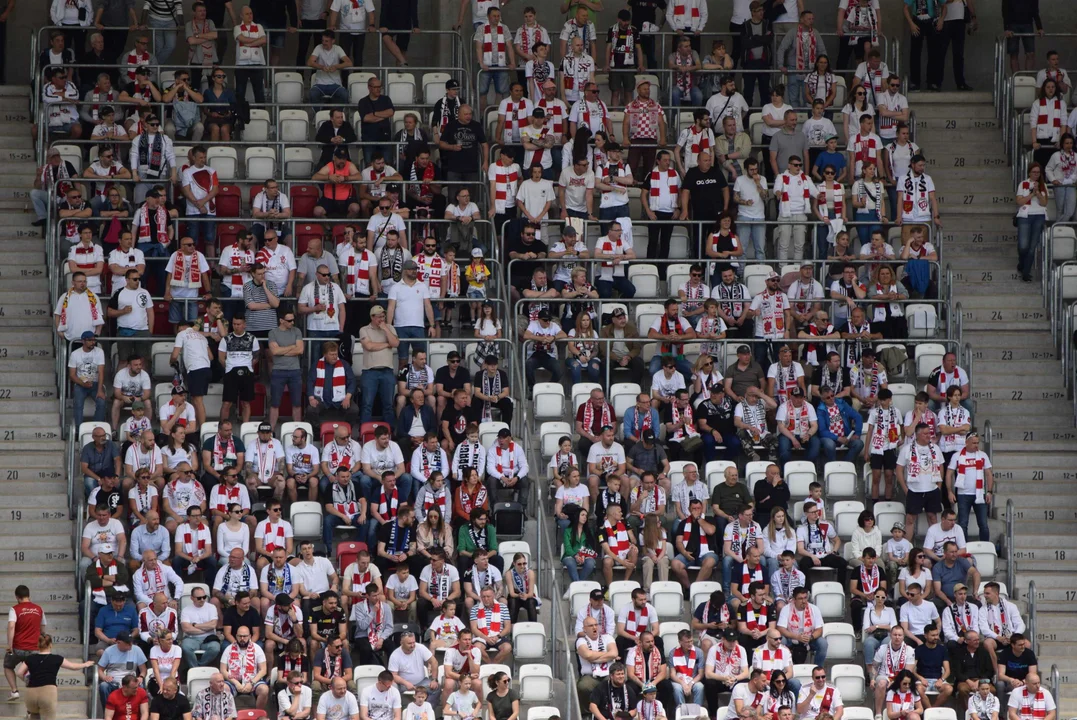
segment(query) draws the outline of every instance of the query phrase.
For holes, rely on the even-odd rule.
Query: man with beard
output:
[[[403,177],[408,183],[406,187],[407,207],[412,210],[412,215],[440,218],[444,213],[446,206],[446,200],[442,190],[442,186],[434,181],[441,176],[441,168],[431,160],[430,148],[422,145],[415,153],[413,162],[404,168]]]

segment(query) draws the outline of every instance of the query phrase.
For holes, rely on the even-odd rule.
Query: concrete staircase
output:
[[[1039,669],[1046,681],[1052,665],[1057,664],[1062,675],[1063,699],[1058,717],[1077,716],[1077,648],[1063,638],[1077,620],[1077,553],[1058,540],[1077,534],[1077,495],[1073,490],[1077,455],[1071,405],[1062,386],[1061,363],[1050,337],[1040,282],[1024,283],[1017,274],[1016,230],[1010,221],[1015,211],[1014,189],[990,93],[915,94],[909,99],[916,116],[918,142],[928,159],[941,207],[943,264],[953,267],[953,301],[962,305],[965,343],[971,344],[973,396],[977,403],[976,427],[982,428],[989,419],[993,432],[992,459],[998,491],[991,528],[993,539],[1005,533],[1005,503],[1011,499],[1015,507],[1015,597],[1025,602],[1030,579],[1037,582]]]
[[[14,588],[21,583],[29,586],[33,600],[44,607],[56,651],[75,661],[82,658],[75,580],[76,557],[64,469],[65,445],[60,438],[61,411],[53,362],[52,309],[49,302],[45,247],[40,231],[31,226],[29,195],[35,171],[29,124],[27,87],[0,86],[0,157],[5,171],[0,177],[0,247],[4,248],[0,271],[0,504],[0,602],[14,604]],[[58,714],[64,718],[86,717],[88,690],[82,672],[61,671]],[[25,718],[24,704],[0,702],[0,720]]]

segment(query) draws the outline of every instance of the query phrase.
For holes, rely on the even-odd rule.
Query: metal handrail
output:
[[[1015,579],[1014,538],[1015,507],[1012,498],[1008,498],[1006,503],[1005,512],[1007,556],[1007,588],[1013,588]]]
[[[1026,600],[1029,614],[1028,631],[1033,652],[1038,654],[1039,648],[1039,642],[1037,634],[1037,587],[1034,579],[1029,581]]]
[[[993,437],[993,430],[990,420],[985,420],[983,427],[984,451],[989,457],[992,455]]]
[[[1056,706],[1060,704],[1062,699],[1061,694],[1062,686],[1061,679],[1061,675],[1057,664],[1052,664],[1050,672],[1050,682],[1054,695]]]

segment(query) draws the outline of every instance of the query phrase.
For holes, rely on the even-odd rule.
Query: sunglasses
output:
[[[325,273],[319,272],[317,273],[318,277],[330,277],[330,273]]]
[[[201,600],[205,600],[208,596],[204,594],[201,595],[191,595],[192,599],[196,601]]]
[[[285,322],[292,323],[296,322],[294,317],[286,317],[281,319],[285,321]]]
[[[387,211],[391,209],[391,206],[384,205],[380,205],[378,209],[382,211]]]
[[[460,359],[456,358],[457,359],[450,359],[447,361],[451,364],[458,364],[461,362]]]
[[[791,163],[790,166],[791,167],[797,168],[802,167],[802,163]]]
[[[157,122],[149,122],[151,123],[147,123],[148,127],[159,127],[161,123]]]

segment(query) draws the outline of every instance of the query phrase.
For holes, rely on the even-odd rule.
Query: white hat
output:
[[[98,548],[98,553],[106,553],[110,554],[114,552],[113,544],[107,543],[103,543]]]

